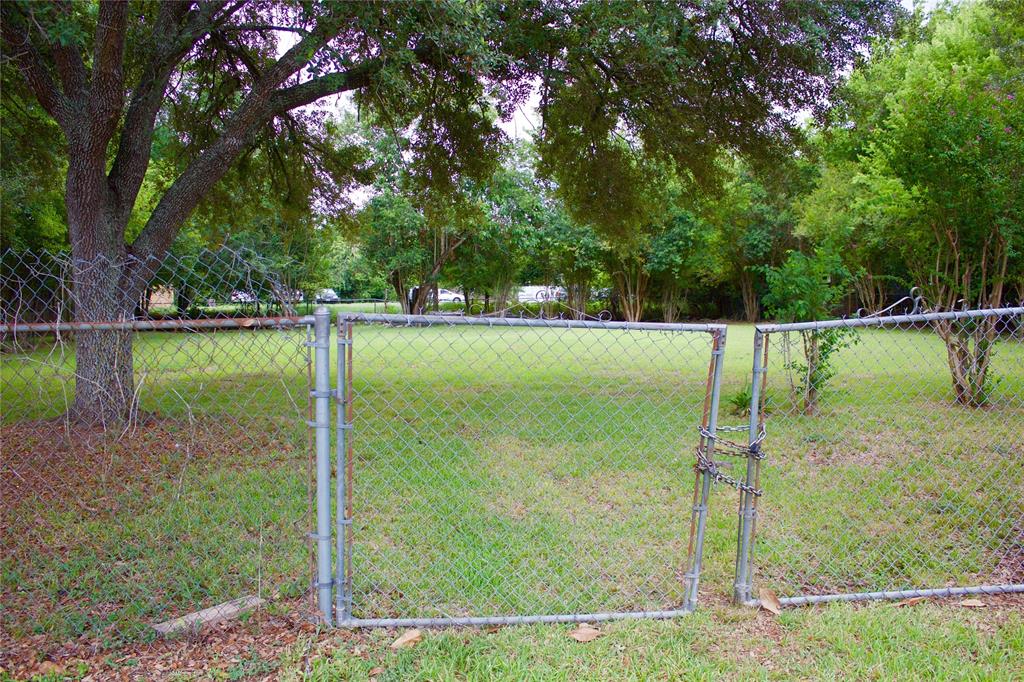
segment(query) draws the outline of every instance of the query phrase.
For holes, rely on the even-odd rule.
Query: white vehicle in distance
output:
[[[231,303],[248,304],[256,303],[257,298],[256,298],[255,294],[249,291],[236,290],[231,293],[230,298]]]
[[[461,294],[447,289],[439,288],[437,294],[439,303],[461,303],[463,300]]]
[[[316,296],[315,302],[319,304],[326,303],[340,303],[340,298],[338,295],[333,289],[327,288],[319,291]]]
[[[528,285],[520,288],[517,294],[517,299],[520,303],[537,302],[544,302],[552,300],[564,300],[566,297],[566,292],[564,288],[556,286],[546,286]]]

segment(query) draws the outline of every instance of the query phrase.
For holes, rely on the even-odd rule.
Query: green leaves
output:
[[[1012,56],[1024,28],[1019,16],[997,12],[992,5],[978,2],[936,10],[923,30],[875,50],[875,59],[853,73],[830,135],[832,159],[817,190],[804,204],[804,228],[818,235],[845,231],[844,243],[856,242],[858,251],[865,256],[889,249],[899,253],[909,269],[911,284],[924,286],[929,304],[946,309],[961,300],[976,305],[997,305],[1005,284],[1024,269],[1020,253],[1024,242],[1024,116],[1020,87],[1024,65]]]
[[[695,5],[585,2],[550,19],[551,39],[560,49],[544,73],[544,125],[540,148],[546,174],[555,179],[574,218],[593,223],[605,235],[625,235],[650,219],[645,210],[661,198],[651,192],[663,175],[674,175],[681,184],[715,188],[723,178],[718,160],[724,150],[757,159],[776,158],[796,134],[789,112],[816,104],[839,79],[840,68],[852,60],[855,49],[873,32],[887,25],[898,9],[892,2],[811,2],[794,5],[770,3],[699,3]]]
[[[763,268],[766,279],[768,290],[764,298],[764,303],[769,314],[783,322],[797,322],[827,319],[833,316],[835,307],[848,290],[850,275],[838,254],[826,248],[819,248],[810,255],[795,251],[790,252],[787,258],[780,266]]]

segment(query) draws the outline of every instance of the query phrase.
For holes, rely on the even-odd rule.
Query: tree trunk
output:
[[[675,323],[678,319],[681,299],[680,294],[680,289],[677,282],[673,280],[664,284],[662,291],[662,305],[663,321],[667,323]]]
[[[759,317],[759,305],[756,294],[753,275],[750,271],[745,268],[740,271],[740,281],[745,320],[752,323],[757,322]]]
[[[392,271],[389,276],[390,283],[395,291],[398,300],[400,304],[402,313],[407,314],[411,314],[409,293],[399,271]],[[386,303],[385,305],[385,313],[386,311]]]
[[[98,425],[104,428],[115,427],[130,418],[134,407],[134,392],[132,346],[132,331],[83,331],[77,333],[75,400],[71,415],[74,421],[88,425]]]
[[[879,280],[869,271],[865,271],[862,275],[854,279],[854,288],[861,306],[871,314],[880,310],[884,307],[884,280]]]
[[[136,310],[136,317],[148,318],[151,305],[151,301],[153,293],[153,287],[147,286],[143,292],[138,302]]]
[[[191,287],[184,283],[175,288],[175,306],[178,317],[186,317],[193,304],[194,297],[194,293]]]
[[[956,403],[970,407],[983,407],[988,399],[988,371],[991,359],[992,347],[995,339],[997,317],[956,320],[939,320],[935,322],[936,331],[945,343]]]
[[[427,283],[422,283],[415,288],[411,306],[412,314],[425,314],[428,301],[428,297],[432,287]]]
[[[570,309],[574,319],[584,319],[587,314],[587,305],[590,294],[590,284],[588,280],[584,279],[579,281],[566,281],[566,287],[567,305]]]
[[[76,364],[75,397],[70,416],[77,423],[108,428],[123,424],[132,414],[134,407],[134,375],[131,331],[118,330],[77,331],[76,338]],[[74,267],[75,322],[117,322],[129,320],[137,297],[130,277],[126,277],[126,268],[121,257],[102,255],[90,259],[76,258]]]
[[[515,282],[510,273],[506,272],[495,280],[493,284],[495,310],[499,312],[501,317],[505,317],[508,304]]]
[[[622,263],[622,267],[614,275],[619,293],[623,315],[626,321],[632,322],[641,321],[646,301],[648,275],[644,268],[642,263],[635,261],[628,263]]]

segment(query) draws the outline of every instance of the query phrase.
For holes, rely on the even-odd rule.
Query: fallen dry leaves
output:
[[[760,607],[776,615],[781,614],[782,607],[780,601],[773,591],[762,588],[759,592]]]
[[[266,663],[277,663],[285,653],[290,659],[297,655],[308,664],[340,651],[372,662],[371,677],[381,678],[386,672],[379,659],[385,655],[367,632],[318,628],[304,613],[310,606],[297,600],[290,605],[295,609],[272,618],[265,612],[260,622],[224,622],[187,637],[127,645],[116,650],[105,649],[99,641],[80,640],[61,643],[40,635],[14,639],[0,627],[0,669],[17,679],[27,679],[45,672],[75,671],[80,663],[89,671],[84,680],[163,681],[189,679],[226,679],[231,662],[252,656],[255,650]],[[1020,601],[1017,595],[988,595],[982,603],[988,612],[977,627],[995,629],[1020,612]],[[743,620],[744,632],[777,643],[782,634],[775,618]],[[965,609],[958,600],[933,599],[935,609]],[[573,633],[586,630],[599,636],[605,635],[591,624],[581,625]],[[583,638],[592,642],[592,633]],[[265,679],[274,679],[276,670]]]
[[[354,646],[362,640],[361,633],[321,630],[303,615],[307,605],[299,600],[278,603],[283,612],[278,615],[261,614],[260,618],[246,622],[226,621],[185,636],[128,645],[116,650],[106,649],[101,641],[84,638],[65,642],[55,641],[44,636],[13,638],[0,629],[0,669],[16,679],[29,679],[36,675],[72,676],[80,665],[88,672],[84,677],[93,680],[133,680],[210,679],[222,675],[238,661],[253,658],[254,652],[269,665],[275,665],[285,653],[313,658],[322,655],[320,641],[331,652],[342,646]]]
[[[964,607],[973,608],[983,608],[987,606],[987,604],[978,599],[972,598],[960,601],[960,606]]]
[[[393,642],[390,647],[395,650],[411,647],[422,641],[423,637],[422,632],[418,629],[412,629],[406,631]]]
[[[578,627],[568,633],[570,637],[579,642],[586,643],[594,640],[600,637],[604,634],[602,631],[587,623],[583,623]]]

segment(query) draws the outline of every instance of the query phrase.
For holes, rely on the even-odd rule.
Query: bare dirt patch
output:
[[[179,479],[190,466],[248,466],[252,459],[247,453],[273,453],[302,457],[295,443],[274,435],[245,428],[243,424],[220,421],[214,418],[192,419],[159,418],[146,415],[125,431],[107,431],[77,427],[69,430],[62,419],[23,422],[0,427],[0,438],[4,452],[0,470],[3,492],[0,502],[3,536],[8,539],[39,520],[33,509],[77,509],[90,514],[102,513],[116,515],[133,499],[144,498],[154,486]]]

